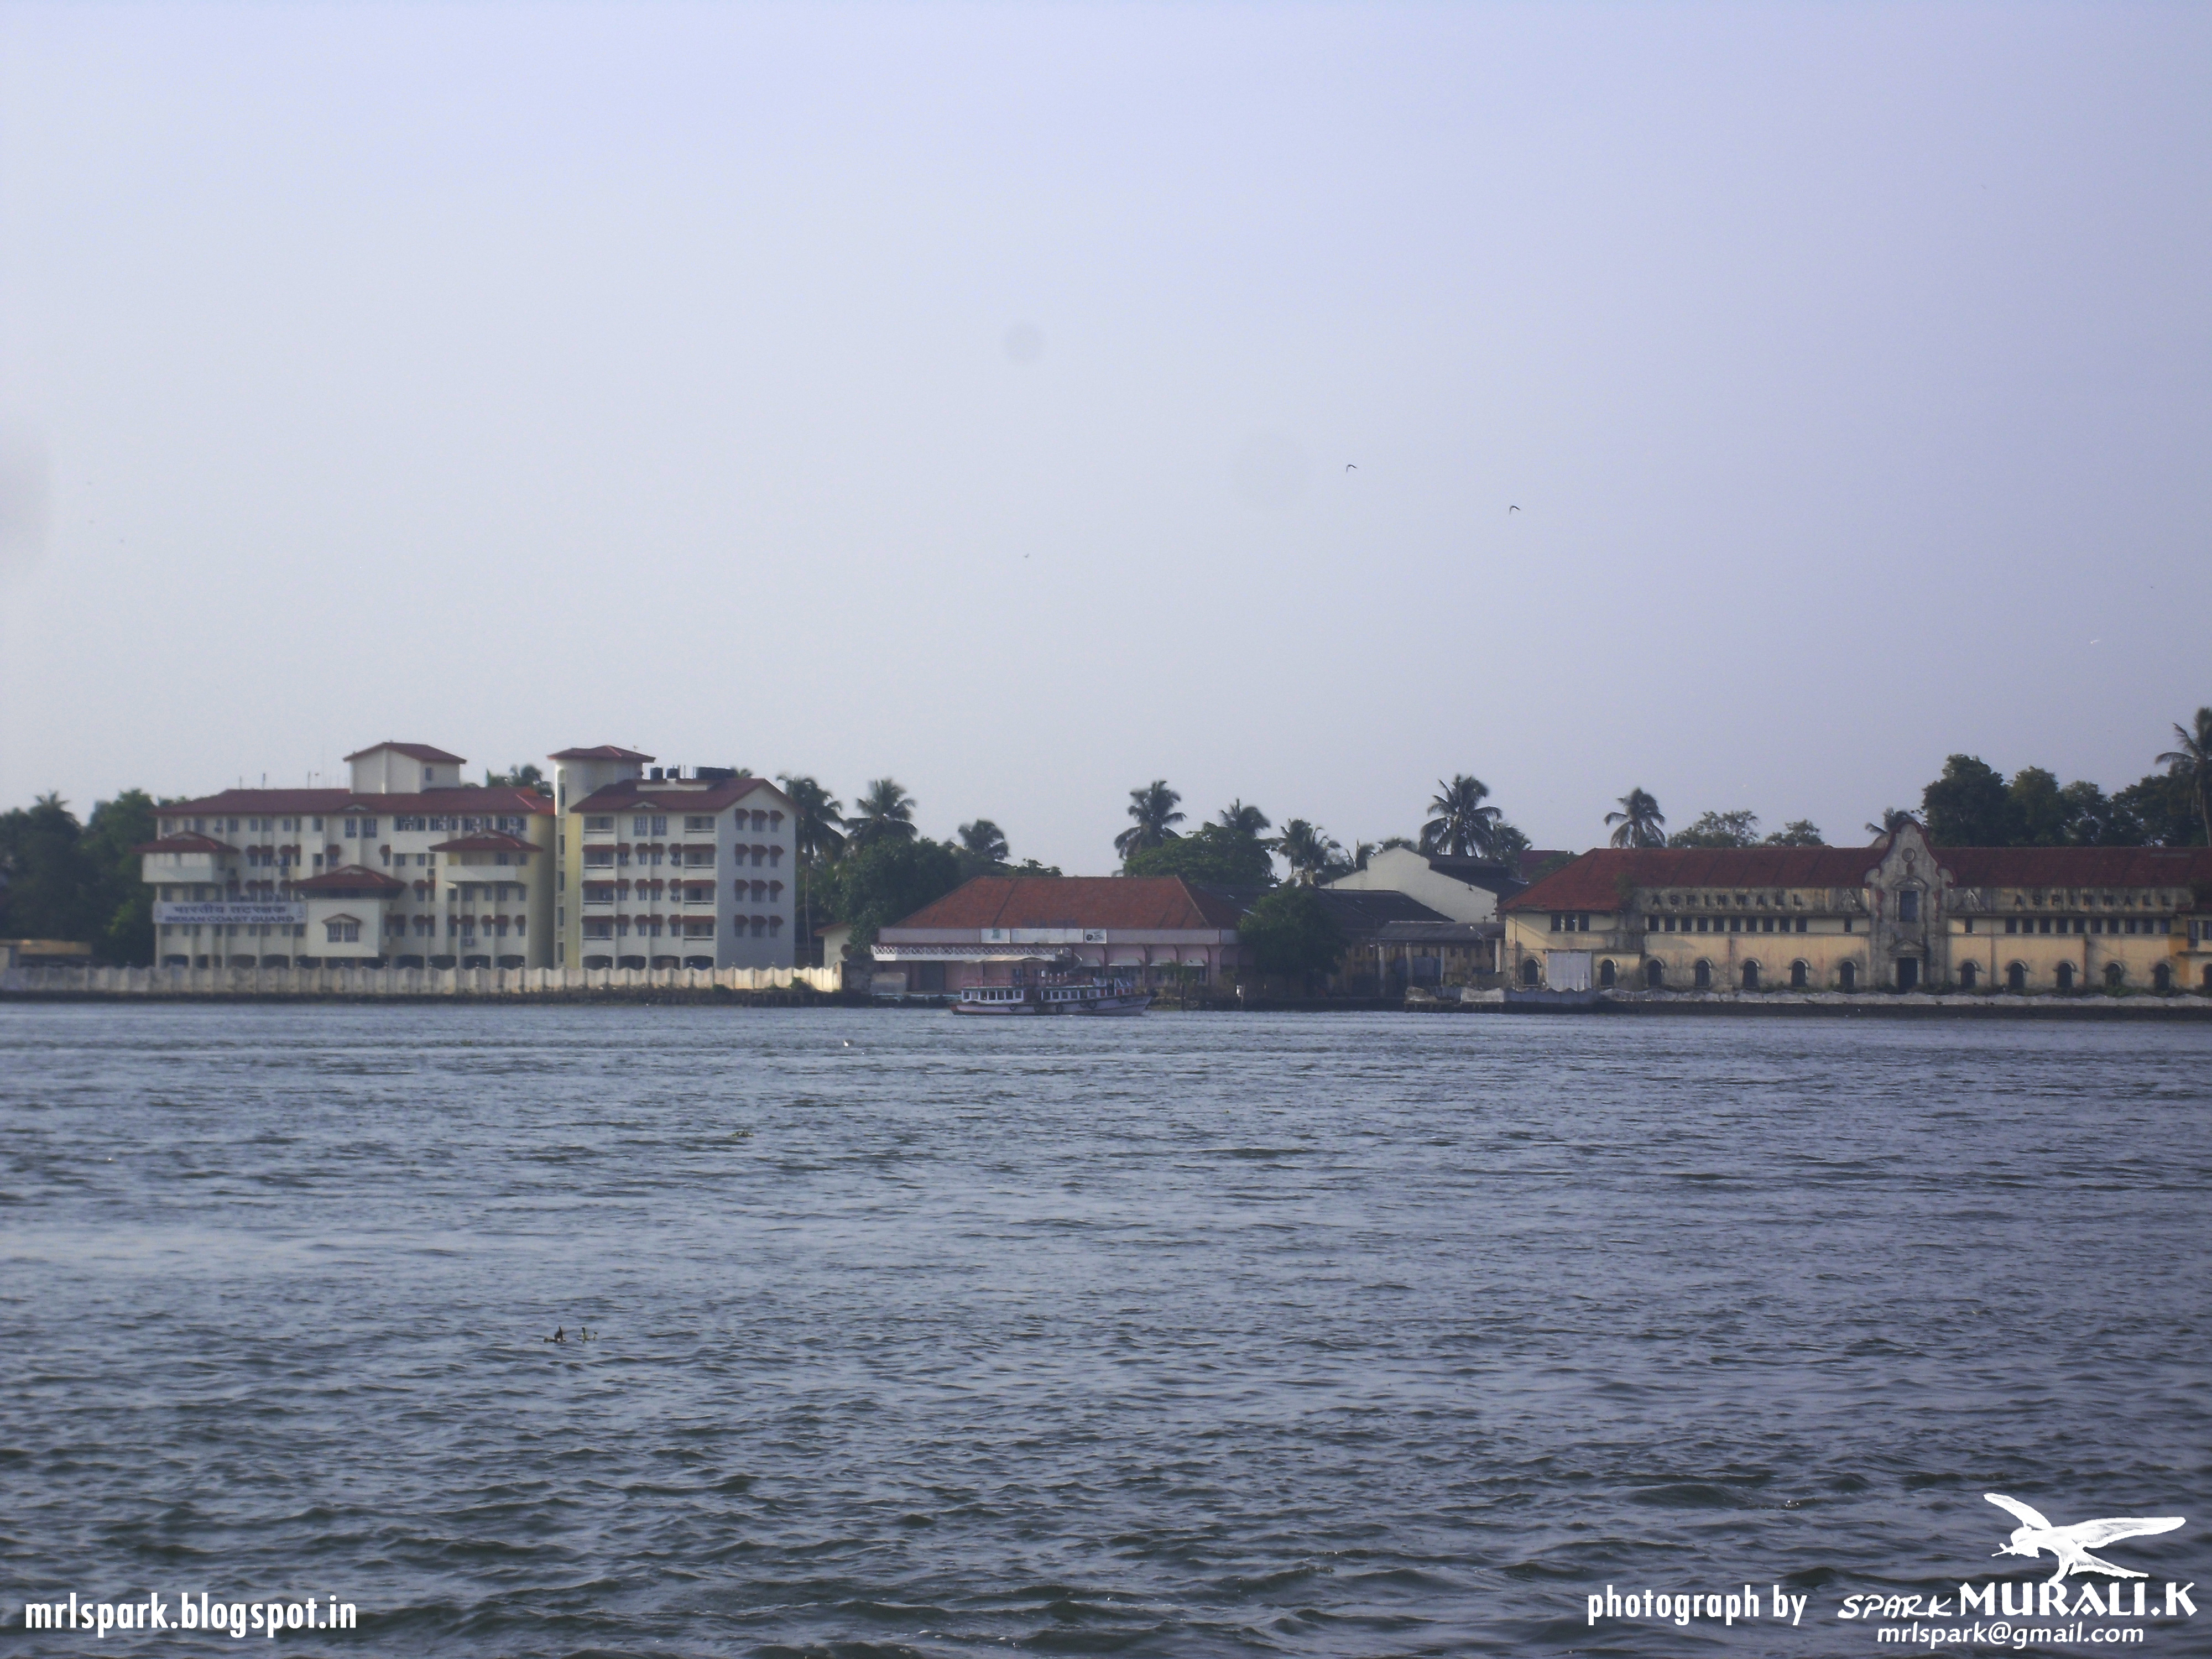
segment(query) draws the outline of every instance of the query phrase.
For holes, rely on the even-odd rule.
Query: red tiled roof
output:
[[[789,804],[788,798],[768,779],[756,776],[714,781],[706,787],[642,780],[623,780],[606,786],[570,809],[572,812],[611,813],[644,809],[665,814],[717,812],[761,788]]]
[[[413,793],[356,793],[349,789],[228,789],[204,799],[164,803],[155,811],[162,819],[192,814],[339,815],[349,811],[376,815],[480,815],[516,811],[551,815],[555,807],[550,799],[526,787],[459,785]]]
[[[892,930],[1067,927],[1133,930],[1194,930],[1235,929],[1239,908],[1229,900],[1194,890],[1179,878],[1102,877],[981,877],[974,878],[950,894],[899,921]]]
[[[426,763],[465,763],[465,758],[428,745],[387,741],[369,746],[343,758],[348,763],[385,750],[391,750]]]
[[[293,884],[295,891],[316,892],[319,891],[404,890],[406,883],[361,865],[338,868]]]
[[[476,851],[534,853],[540,850],[534,842],[507,834],[494,832],[466,836],[434,844],[431,850],[444,852],[471,852]]]
[[[547,758],[557,761],[588,761],[592,760],[625,761],[643,763],[650,763],[656,757],[610,744],[604,744],[592,747],[571,748],[553,753]]]
[[[204,853],[229,854],[236,850],[227,844],[204,835],[187,833],[137,845],[131,850],[139,854],[171,853]]]
[[[1715,888],[1858,887],[1889,850],[1887,839],[1861,848],[1801,848],[1595,849],[1506,902],[1503,908],[1516,911],[1612,911],[1620,908],[1622,888]],[[2212,848],[1930,848],[1932,854],[1957,885],[2051,887],[2183,885],[2212,881]]]

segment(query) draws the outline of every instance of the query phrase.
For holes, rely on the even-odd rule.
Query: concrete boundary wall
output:
[[[836,995],[842,989],[840,969],[220,969],[216,968],[18,968],[0,972],[0,994],[86,997],[327,998],[520,998],[663,990],[746,993],[793,992]]]

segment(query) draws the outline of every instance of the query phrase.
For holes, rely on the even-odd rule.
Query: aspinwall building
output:
[[[1522,987],[1696,989],[1936,990],[2064,994],[2089,990],[2212,991],[2212,848],[1936,848],[1911,821],[1866,848],[1653,848],[1594,850],[1505,903],[1507,970]]]

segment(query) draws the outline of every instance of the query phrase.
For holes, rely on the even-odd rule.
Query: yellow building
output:
[[[1596,849],[1504,903],[1506,970],[1520,987],[1734,990],[1947,990],[2044,994],[2098,990],[2212,992],[2212,849],[2139,848],[1932,848],[1918,823],[1910,822],[1867,848]]]

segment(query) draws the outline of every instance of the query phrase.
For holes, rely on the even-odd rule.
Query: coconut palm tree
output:
[[[957,834],[963,850],[973,860],[985,866],[1000,866],[1008,860],[1010,849],[1006,836],[995,823],[987,818],[980,818],[975,822],[958,825]]]
[[[1619,799],[1620,811],[1607,813],[1605,822],[1609,825],[1617,825],[1609,841],[1613,848],[1658,848],[1666,845],[1665,820],[1656,798],[1638,786]]]
[[[1433,816],[1422,828],[1420,850],[1462,857],[1489,854],[1492,827],[1503,817],[1499,809],[1480,804],[1491,791],[1481,781],[1468,775],[1456,775],[1449,784],[1439,780],[1437,794],[1428,805]]]
[[[2202,707],[2196,712],[2193,732],[2178,723],[2173,727],[2178,741],[2178,749],[2157,756],[2157,763],[2168,766],[2174,775],[2188,779],[2196,798],[2199,817],[2205,827],[2208,842],[2212,842],[2212,707]]]
[[[801,883],[801,947],[811,951],[813,943],[811,913],[811,877],[817,867],[836,856],[844,845],[841,803],[810,775],[781,775],[778,781],[793,807],[794,851]]]
[[[1233,832],[1256,839],[1272,826],[1269,819],[1258,807],[1243,804],[1239,798],[1219,813],[1218,821],[1221,826]]]
[[[1299,817],[1285,823],[1281,834],[1270,845],[1291,868],[1294,882],[1311,886],[1344,857],[1341,847],[1315,825]]]
[[[896,780],[888,776],[871,781],[847,821],[854,846],[866,846],[879,841],[912,841],[917,833],[911,818],[915,803]]]
[[[1180,838],[1173,826],[1185,820],[1185,815],[1176,809],[1182,797],[1162,779],[1156,779],[1146,787],[1131,791],[1127,813],[1134,826],[1115,836],[1115,848],[1125,859],[1133,853],[1159,846],[1168,840]]]

